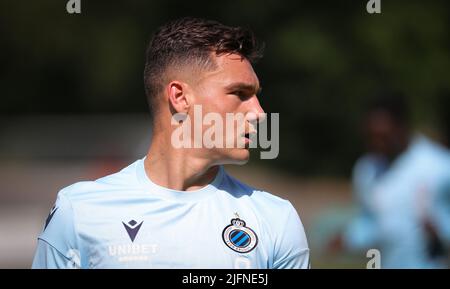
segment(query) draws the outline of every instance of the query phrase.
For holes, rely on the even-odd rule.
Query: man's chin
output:
[[[229,155],[229,157],[227,161],[227,164],[242,165],[246,164],[249,161],[250,157],[250,153],[248,149],[234,149]]]

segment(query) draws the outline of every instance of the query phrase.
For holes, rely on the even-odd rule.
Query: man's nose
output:
[[[261,122],[266,118],[266,114],[261,106],[259,101],[256,95],[255,95],[249,99],[249,106],[247,114],[248,116],[248,121],[250,122],[254,122],[256,123]]]

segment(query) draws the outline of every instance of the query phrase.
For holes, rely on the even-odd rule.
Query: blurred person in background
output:
[[[444,146],[421,134],[412,132],[410,125],[408,109],[402,96],[393,94],[379,97],[371,104],[366,112],[363,123],[364,135],[367,146],[367,153],[358,159],[353,169],[352,184],[359,212],[351,221],[342,234],[332,241],[331,247],[338,247],[350,250],[364,250],[375,248],[380,250],[382,268],[445,268],[447,264],[448,244],[450,225],[448,197],[450,186],[450,153]]]

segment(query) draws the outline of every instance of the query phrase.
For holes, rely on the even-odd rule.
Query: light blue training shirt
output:
[[[144,168],[144,159],[140,159],[119,172],[96,180],[76,183],[61,190],[40,234],[32,268],[309,268],[309,250],[303,226],[296,211],[290,202],[263,191],[257,190],[244,184],[227,174],[221,165],[213,182],[198,190],[186,192],[173,190],[159,186],[149,179]]]

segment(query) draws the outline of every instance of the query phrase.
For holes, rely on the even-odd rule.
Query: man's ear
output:
[[[185,83],[177,81],[173,81],[168,84],[167,89],[169,104],[174,113],[187,113],[189,110],[190,105],[189,100],[187,96],[187,86]]]

